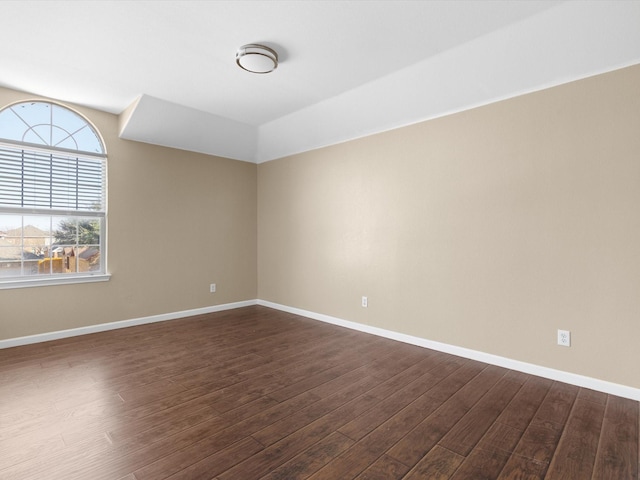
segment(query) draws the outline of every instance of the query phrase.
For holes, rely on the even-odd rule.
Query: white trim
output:
[[[69,274],[66,276],[52,276],[48,277],[42,276],[32,277],[25,277],[13,280],[0,280],[0,290],[9,289],[48,286],[85,283],[104,282],[109,281],[111,274],[79,275]]]
[[[8,348],[71,337],[140,325],[177,319],[197,315],[210,313],[250,306],[258,304],[256,300],[248,300],[239,302],[218,305],[170,313],[150,316],[133,319],[88,326],[71,329],[4,340],[0,340],[0,349]]]
[[[320,321],[406,343],[522,372],[630,399],[640,401],[640,389],[572,373],[528,363],[474,350],[425,339],[359,323],[258,299],[250,300],[139,318],[89,326],[10,339],[0,340],[0,349],[8,348],[128,327],[177,319],[192,316],[257,305],[268,307]]]
[[[262,300],[257,300],[258,305],[264,306],[328,323],[363,332],[442,352],[538,376],[630,399],[640,401],[640,389],[572,373],[524,362],[466,348],[425,339],[359,323]]]

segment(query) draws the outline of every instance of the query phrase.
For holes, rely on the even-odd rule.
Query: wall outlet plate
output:
[[[216,291],[216,285],[217,284],[213,283],[211,284],[210,285],[210,293],[215,293]]]
[[[362,307],[366,308],[367,306],[368,308],[368,298],[366,296],[362,296]]]
[[[570,331],[564,330],[558,330],[557,335],[557,341],[558,345],[563,346],[570,347],[571,345],[571,335]]]

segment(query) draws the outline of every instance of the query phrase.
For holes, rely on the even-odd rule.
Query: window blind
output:
[[[32,209],[44,209],[89,212],[104,212],[106,201],[105,181],[106,169],[106,159],[98,157],[87,157],[61,152],[41,151],[5,145],[0,145],[0,207]]]

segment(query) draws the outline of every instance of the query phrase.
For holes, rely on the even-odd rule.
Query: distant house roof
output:
[[[11,237],[22,237],[20,236],[29,237],[41,237],[45,238],[50,236],[50,233],[42,230],[32,225],[27,225],[23,228],[18,228],[6,231],[4,236]]]
[[[96,256],[97,255],[99,255],[100,251],[98,248],[94,247],[85,247],[80,250],[79,257],[84,259],[89,260]]]

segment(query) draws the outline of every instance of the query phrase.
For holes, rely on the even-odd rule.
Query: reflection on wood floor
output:
[[[257,306],[25,346],[0,351],[0,479],[128,480],[197,479],[239,480],[263,479],[577,479],[638,479],[639,403],[330,325],[264,307]]]

